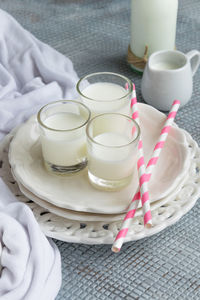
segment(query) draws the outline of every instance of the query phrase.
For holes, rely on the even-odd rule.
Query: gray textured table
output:
[[[56,241],[62,256],[63,283],[57,299],[89,299],[127,299],[200,299],[200,225],[199,216],[200,202],[197,202],[194,208],[176,224],[151,238],[125,244],[122,251],[118,255],[111,253],[109,245],[91,246],[65,243]],[[0,7],[10,13],[27,29],[43,41],[49,44],[70,58],[73,62],[79,76],[98,71],[112,71],[124,74],[135,82],[138,93],[138,100],[142,101],[140,90],[141,77],[131,71],[126,62],[126,54],[130,36],[130,2],[125,0],[21,0],[0,0]],[[184,52],[194,49],[200,49],[200,0],[180,0],[177,30],[177,48]],[[196,141],[200,144],[200,69],[194,77],[194,91],[192,99],[187,106],[181,109],[178,115],[177,123],[191,134]]]

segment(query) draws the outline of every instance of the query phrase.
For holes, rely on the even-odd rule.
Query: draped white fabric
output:
[[[37,39],[30,33],[21,27],[18,22],[5,12],[0,9],[0,127],[0,140],[13,128],[23,122],[39,110],[40,107],[49,102],[64,99],[72,99],[76,97],[76,85],[78,78],[71,61],[66,57]],[[0,299],[7,300],[32,300],[39,299],[51,300],[55,299],[60,287],[61,281],[61,265],[59,252],[52,240],[46,238],[41,231],[31,211],[26,205],[19,203],[9,190],[1,178],[0,181]]]
[[[11,129],[25,120],[34,113],[36,113],[40,107],[49,102],[64,99],[74,99],[76,96],[76,85],[78,78],[76,72],[74,71],[72,62],[66,57],[49,46],[36,39],[33,35],[21,27],[20,24],[4,11],[0,10],[0,98],[0,139],[4,134],[8,133]]]
[[[1,192],[0,197],[0,278],[0,299],[5,300],[31,300],[40,299],[51,300],[55,299],[61,284],[61,269],[60,254],[56,246],[52,241],[47,239],[41,231],[30,209],[25,205],[16,201],[15,197],[14,197],[0,178],[0,188]]]

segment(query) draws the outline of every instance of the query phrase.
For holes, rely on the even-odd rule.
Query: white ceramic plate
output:
[[[26,203],[32,211],[41,229],[47,236],[64,241],[68,242],[90,244],[112,244],[121,226],[121,221],[109,221],[101,222],[97,221],[93,222],[87,221],[70,220],[56,215],[48,211],[44,208],[26,198],[19,190],[17,183],[13,179],[11,172],[7,154],[10,141],[13,137],[13,134],[9,134],[0,145],[0,159],[2,162],[0,170],[0,175],[6,184],[19,201]],[[153,227],[149,229],[145,228],[143,224],[143,217],[141,216],[135,217],[125,239],[125,242],[137,240],[151,236],[170,226],[176,222],[193,207],[200,195],[200,150],[197,144],[188,133],[183,131],[188,141],[187,145],[190,153],[189,162],[189,168],[185,177],[181,184],[175,188],[175,190],[166,197],[166,203],[159,206],[154,210],[152,212]],[[156,201],[152,204],[155,205]]]
[[[97,221],[109,222],[121,220],[123,219],[125,215],[124,213],[120,214],[100,214],[94,213],[80,212],[58,207],[44,200],[43,200],[32,193],[21,184],[22,183],[17,182],[18,185],[21,192],[29,199],[33,201],[41,207],[48,210],[50,212],[61,217],[63,217],[70,220],[83,221],[90,221],[99,222]],[[169,196],[157,201],[153,202],[151,205],[151,211],[153,211],[168,202],[181,188],[182,184],[180,184]],[[142,210],[140,207],[136,212],[135,217],[142,216]]]
[[[113,221],[122,220],[124,216],[124,214],[101,214],[82,212],[70,210],[63,208],[58,207],[44,200],[43,200],[32,193],[21,184],[21,183],[17,182],[20,190],[27,198],[33,201],[37,204],[54,214],[65,218],[70,220],[85,221]],[[137,215],[141,215],[142,213],[141,207],[137,212]]]
[[[86,169],[76,175],[65,177],[50,174],[45,169],[43,165],[40,145],[39,140],[39,129],[34,115],[30,120],[19,128],[10,145],[9,158],[13,173],[16,179],[21,183],[30,191],[38,197],[45,200],[54,205],[64,208],[72,210],[87,212],[109,214],[118,214],[126,211],[132,197],[138,186],[137,170],[135,169],[132,183],[127,187],[119,192],[107,192],[96,190],[89,184]],[[189,152],[185,136],[179,128],[173,127],[171,130],[164,148],[159,159],[149,185],[151,203],[165,197],[182,181],[189,167]],[[138,104],[140,114],[141,124],[141,129],[143,138],[145,161],[147,162],[150,157],[160,133],[161,128],[165,120],[165,115],[148,105],[144,104]]]

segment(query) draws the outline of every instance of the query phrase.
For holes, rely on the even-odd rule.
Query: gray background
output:
[[[176,224],[151,238],[125,244],[121,252],[117,255],[112,253],[109,245],[92,246],[77,244],[72,244],[56,241],[62,256],[62,262],[63,280],[62,287],[56,300],[67,299],[127,299],[200,299],[200,224],[199,217],[200,201],[194,208]],[[79,76],[98,71],[114,71],[125,75],[135,82],[138,93],[138,100],[143,102],[140,91],[141,76],[133,72],[126,63],[126,55],[130,37],[130,2],[126,0],[10,0],[0,0],[0,7],[14,16],[21,24],[38,38],[60,51],[71,59]],[[192,49],[200,49],[200,0],[179,0],[179,6],[176,43],[177,49],[186,52]],[[194,77],[194,90],[192,99],[186,106],[179,111],[176,121],[179,125],[188,131],[199,144],[200,140],[200,89],[199,85],[200,69]]]

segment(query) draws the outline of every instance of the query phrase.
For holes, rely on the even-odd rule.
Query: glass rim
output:
[[[105,113],[98,115],[92,118],[88,123],[86,127],[86,135],[90,141],[91,141],[95,144],[108,148],[120,148],[128,146],[135,142],[139,139],[141,131],[140,127],[135,120],[128,116],[123,114],[117,113]],[[111,146],[102,144],[94,140],[89,133],[89,127],[94,120],[100,117],[104,116],[106,115],[112,115],[125,117],[133,122],[137,129],[137,136],[132,140],[129,143],[121,145],[115,146]]]
[[[37,114],[37,120],[39,124],[40,125],[46,129],[57,132],[68,132],[76,130],[81,128],[86,125],[89,121],[91,116],[91,112],[87,106],[82,103],[75,100],[57,100],[59,101],[55,101],[48,103],[42,107],[40,109]],[[46,126],[41,119],[41,115],[44,109],[49,106],[53,104],[60,104],[64,102],[69,103],[69,102],[72,103],[77,104],[85,108],[88,113],[88,117],[84,123],[79,126],[76,127],[71,129],[56,129]]]
[[[83,76],[85,77],[80,78],[76,85],[76,89],[80,95],[88,100],[96,102],[110,102],[119,101],[127,97],[132,94],[133,88],[133,86],[132,81],[123,75],[117,73],[111,72],[95,72],[97,73],[93,73]],[[129,83],[129,89],[127,90],[127,94],[119,98],[116,98],[112,100],[99,100],[93,99],[89,97],[88,97],[81,92],[80,87],[81,82],[86,79],[92,76],[96,76],[97,75],[111,75],[123,78],[125,80]]]

